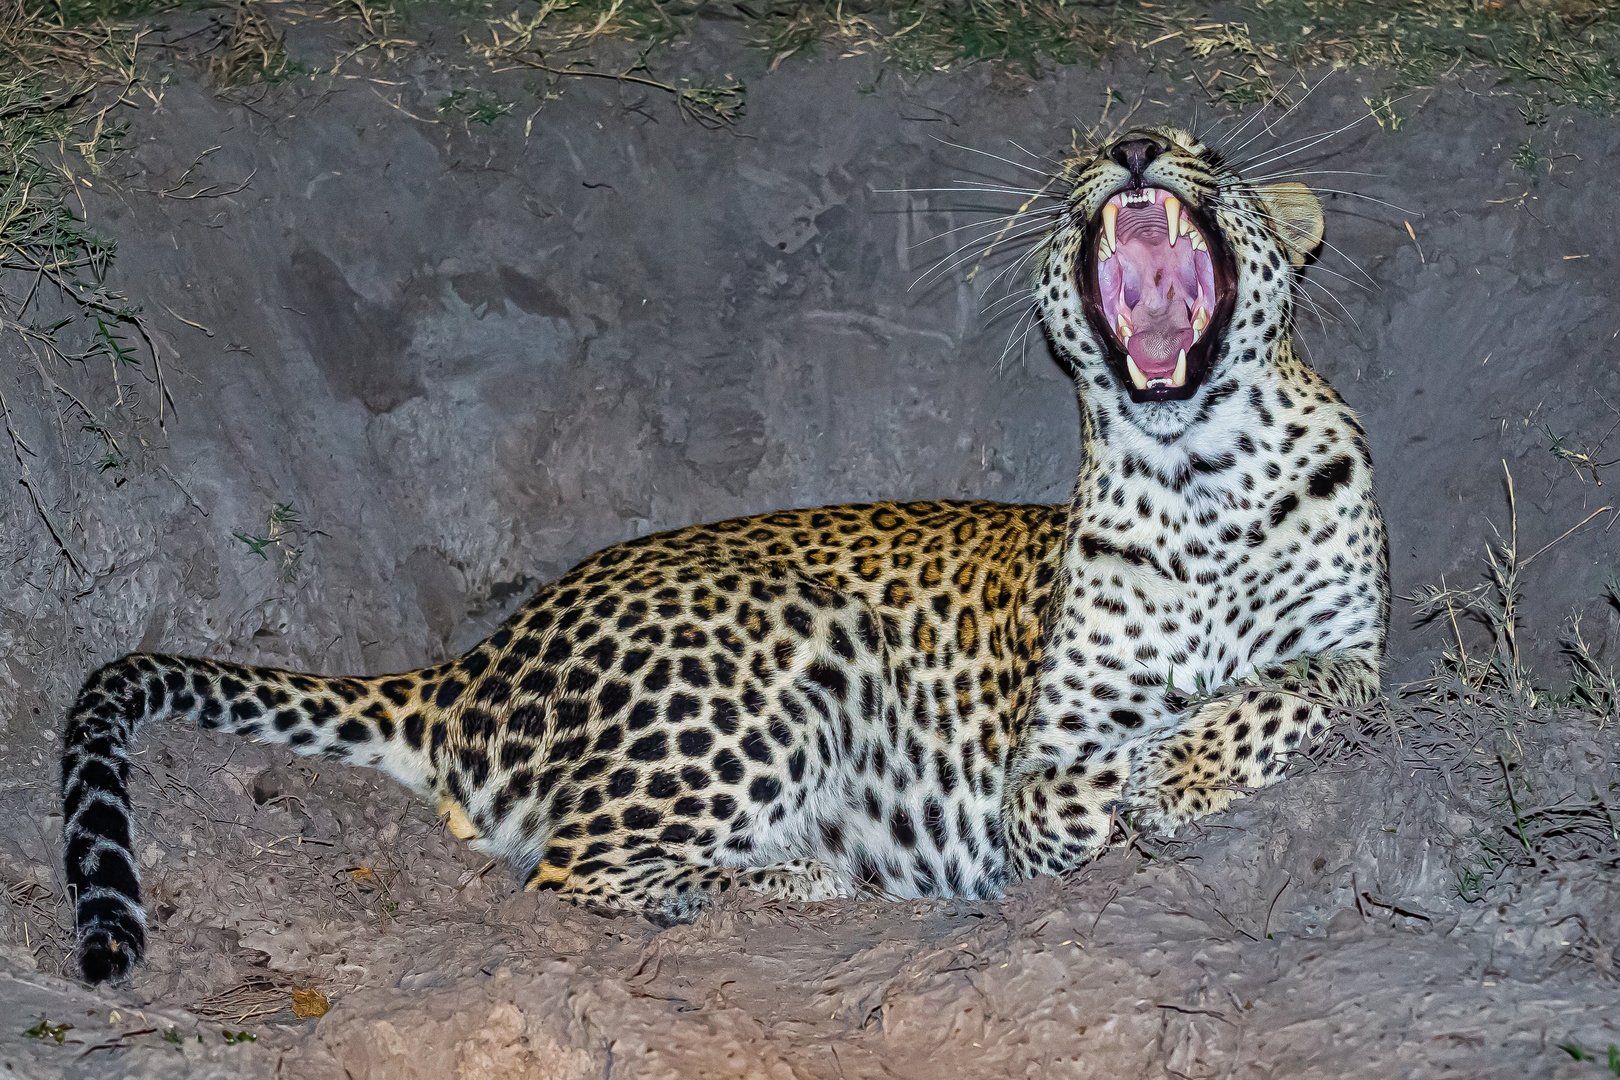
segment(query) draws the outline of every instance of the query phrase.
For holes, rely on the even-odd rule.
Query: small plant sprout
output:
[[[1400,130],[1405,117],[1394,108],[1397,99],[1386,93],[1378,96],[1364,99],[1372,117],[1379,126],[1392,132]]]
[[[69,1023],[52,1024],[46,1019],[42,1018],[36,1025],[25,1030],[23,1034],[29,1038],[54,1041],[58,1046],[64,1045],[67,1032],[73,1029],[73,1025]]]
[[[252,554],[276,563],[284,583],[295,580],[304,549],[294,544],[295,534],[301,532],[301,519],[291,503],[276,502],[267,513],[264,526],[261,534],[233,533],[234,538],[244,544]]]
[[[1603,486],[1598,471],[1620,464],[1620,457],[1604,461],[1595,460],[1601,455],[1602,442],[1595,448],[1589,448],[1578,451],[1571,449],[1566,445],[1563,437],[1555,433],[1550,424],[1544,424],[1544,428],[1550,440],[1549,451],[1556,457],[1569,463],[1574,470],[1577,477],[1584,480],[1589,479],[1598,486]],[[1616,429],[1611,426],[1610,434]]]
[[[491,126],[499,119],[510,114],[516,105],[515,101],[504,98],[492,92],[479,92],[468,88],[446,95],[438,105],[440,112],[452,112],[463,116],[468,125]]]
[[[1517,147],[1511,157],[1511,161],[1516,169],[1526,176],[1534,178],[1540,175],[1546,162],[1546,158],[1534,148],[1532,141],[1528,139]]]
[[[1605,1060],[1600,1061],[1597,1052],[1587,1050],[1572,1040],[1558,1046],[1575,1061],[1587,1061],[1606,1066],[1612,1075],[1620,1078],[1620,1045],[1609,1044]]]

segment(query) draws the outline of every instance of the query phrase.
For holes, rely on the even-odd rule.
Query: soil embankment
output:
[[[993,274],[921,276],[963,242],[953,230],[1024,199],[975,187],[1030,187],[1102,113],[1109,88],[1130,87],[1138,122],[1194,121],[1196,87],[1125,63],[1024,82],[982,68],[908,83],[864,58],[827,58],[756,73],[746,116],[733,130],[683,123],[669,102],[608,81],[582,80],[538,110],[517,72],[508,76],[518,109],[485,128],[435,110],[453,76],[428,58],[395,75],[279,85],[255,101],[223,99],[182,73],[129,119],[131,151],[82,193],[91,221],[119,242],[112,284],[143,304],[175,405],[127,465],[93,471],[95,431],[18,404],[42,385],[17,336],[0,339],[13,422],[74,571],[16,484],[0,508],[1,872],[10,900],[0,964],[0,1058],[38,1077],[490,1077],[1593,1076],[1604,1071],[1559,1047],[1620,1044],[1618,881],[1598,842],[1531,848],[1530,811],[1613,807],[1615,727],[1447,707],[1244,804],[1178,844],[1119,850],[1069,878],[1023,884],[1004,901],[725,906],[688,927],[603,917],[516,892],[504,865],[485,866],[390,782],[184,729],[147,733],[135,783],[154,944],[132,986],[88,992],[65,981],[53,738],[75,687],[96,664],[141,647],[338,673],[415,668],[468,647],[540,582],[602,545],[665,527],[782,506],[882,498],[1064,499],[1079,442],[1069,382],[1017,316],[986,317]],[[1620,123],[1571,112],[1531,130],[1512,102],[1457,83],[1408,98],[1398,132],[1369,121],[1286,159],[1270,150],[1364,115],[1372,80],[1335,75],[1238,157],[1370,199],[1327,193],[1328,241],[1300,329],[1312,360],[1365,418],[1389,525],[1395,589],[1479,582],[1492,525],[1509,532],[1504,463],[1515,481],[1526,661],[1559,682],[1557,632],[1571,611],[1608,663],[1620,652],[1620,615],[1599,600],[1620,546],[1606,516],[1538,554],[1609,499],[1582,460],[1620,421],[1614,184]],[[1420,628],[1398,600],[1389,685],[1426,675],[1452,629]],[[335,1006],[320,1020],[294,1020],[292,990],[319,989]],[[760,65],[717,38],[698,38],[706,64]],[[93,414],[112,391],[88,369],[81,389]],[[152,387],[133,380],[141,410],[157,413]],[[1484,649],[1485,632],[1463,624],[1464,647]]]

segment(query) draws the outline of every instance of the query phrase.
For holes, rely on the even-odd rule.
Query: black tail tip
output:
[[[115,934],[103,929],[86,932],[79,949],[80,968],[85,981],[91,984],[124,979],[141,954],[143,942],[129,939],[125,935]]]

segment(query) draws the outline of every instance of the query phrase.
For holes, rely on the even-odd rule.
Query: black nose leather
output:
[[[1143,175],[1147,166],[1163,152],[1157,142],[1147,139],[1131,139],[1116,144],[1110,152],[1110,158],[1130,172],[1135,186],[1143,186]]]

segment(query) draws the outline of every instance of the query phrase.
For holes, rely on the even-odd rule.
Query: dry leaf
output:
[[[301,1019],[320,1017],[326,1014],[330,1008],[330,1004],[323,992],[315,988],[299,989],[295,988],[291,992],[293,1001],[292,1010],[295,1016]]]

